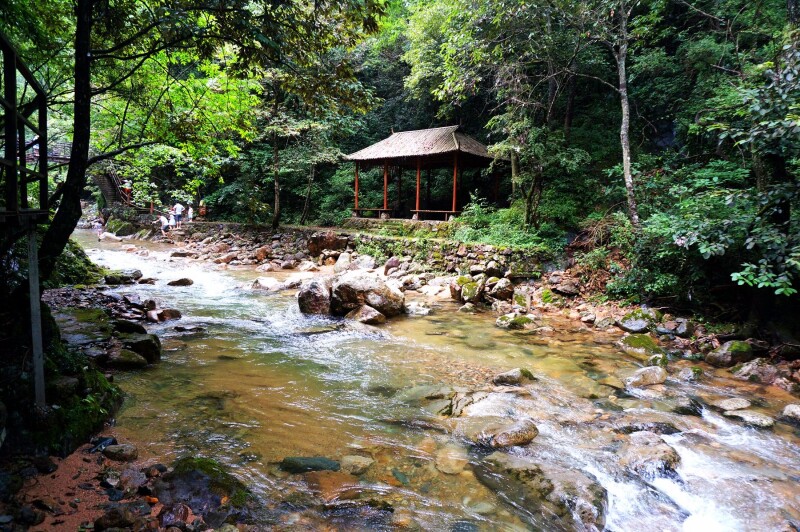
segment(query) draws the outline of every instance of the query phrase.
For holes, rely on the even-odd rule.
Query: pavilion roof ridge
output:
[[[456,152],[468,153],[475,156],[487,159],[491,159],[486,146],[469,136],[459,131],[459,125],[395,132],[390,136],[374,144],[346,156],[346,160],[357,161],[370,161],[430,156]]]

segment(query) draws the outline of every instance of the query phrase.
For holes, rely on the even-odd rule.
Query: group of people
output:
[[[168,211],[168,217],[163,213],[159,215],[158,221],[160,222],[162,235],[165,236],[169,230],[180,228],[182,224],[184,212],[186,213],[186,221],[191,222],[193,218],[193,210],[191,205],[187,208],[178,202]]]

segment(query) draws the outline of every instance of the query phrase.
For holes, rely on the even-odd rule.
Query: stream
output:
[[[754,430],[705,407],[701,417],[672,413],[670,398],[679,394],[707,401],[727,397],[746,397],[757,410],[775,418],[787,402],[799,402],[780,390],[725,378],[725,373],[703,365],[707,377],[694,384],[669,378],[666,393],[621,394],[607,383],[623,380],[642,364],[614,347],[616,336],[585,330],[574,321],[555,319],[552,336],[536,336],[496,329],[491,313],[472,315],[456,313],[456,303],[438,301],[429,317],[400,317],[379,328],[355,326],[333,318],[303,316],[298,310],[294,291],[267,293],[239,288],[262,275],[252,267],[221,269],[212,265],[169,256],[170,246],[135,241],[137,248],[150,250],[147,257],[124,251],[118,242],[98,242],[91,232],[79,231],[74,235],[95,262],[112,269],[138,269],[157,283],[113,288],[121,294],[134,293],[182,311],[183,319],[147,326],[162,339],[164,352],[161,363],[144,371],[116,374],[116,381],[127,395],[117,419],[117,435],[138,445],[141,457],[167,462],[184,455],[207,456],[226,464],[264,502],[260,525],[286,529],[384,530],[401,526],[441,531],[548,529],[535,510],[514,503],[502,489],[489,489],[471,469],[482,457],[471,449],[467,467],[455,474],[443,474],[436,466],[437,450],[465,443],[453,425],[438,422],[429,405],[408,401],[409,390],[425,385],[445,385],[463,389],[485,388],[495,374],[523,366],[537,377],[530,394],[496,394],[474,406],[472,413],[533,417],[540,433],[530,446],[512,448],[509,453],[593,477],[607,492],[606,530],[790,530],[786,523],[800,523],[800,442],[798,430],[779,422],[772,430]],[[364,511],[353,505],[308,511],[308,489],[301,477],[283,472],[276,465],[286,456],[322,456],[337,460],[347,455],[369,456],[376,461],[360,479],[365,489],[394,509],[394,513]],[[617,455],[621,437],[613,428],[645,422],[670,424],[678,430],[662,437],[681,457],[675,475],[645,479],[624,471]],[[183,276],[193,279],[191,287],[169,287],[166,282]],[[175,326],[204,328],[199,332],[176,332]],[[566,517],[564,529],[577,527]],[[290,273],[267,274],[283,279]]]

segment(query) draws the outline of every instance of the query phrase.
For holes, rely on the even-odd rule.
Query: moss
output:
[[[623,351],[630,354],[646,356],[661,355],[665,355],[663,350],[652,337],[647,334],[631,334],[621,340],[620,344]],[[666,356],[663,357],[666,361]]]
[[[548,289],[544,289],[542,292],[541,296],[542,302],[546,304],[551,303],[552,303],[554,299],[554,295],[553,292]]]
[[[472,282],[472,281],[471,277],[464,275],[457,277],[456,283],[458,286],[462,286],[462,287],[467,284]]]
[[[520,372],[525,379],[533,380],[533,381],[537,380],[530,370],[524,368],[520,368]]]
[[[45,288],[53,288],[68,285],[85,285],[96,284],[100,282],[105,274],[105,270],[91,261],[81,247],[74,240],[69,240],[64,250],[58,258],[56,264],[53,275],[45,284]]]
[[[480,283],[472,282],[468,282],[462,286],[462,291],[461,296],[464,301],[470,301],[476,298],[478,294],[480,286]]]

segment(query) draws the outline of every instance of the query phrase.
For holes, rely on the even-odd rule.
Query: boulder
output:
[[[524,510],[522,516],[535,530],[580,530],[595,531],[604,529],[607,506],[607,492],[593,477],[576,468],[553,463],[535,463],[529,458],[494,451],[473,468],[476,477],[492,491],[500,494],[514,506]]]
[[[129,462],[138,458],[138,450],[133,444],[118,444],[116,445],[109,445],[103,449],[103,455],[112,460],[123,462]]]
[[[340,471],[340,463],[336,461],[323,457],[286,457],[280,462],[279,467],[284,471],[291,473],[303,473],[313,471],[321,471],[325,470],[336,471]]]
[[[340,254],[334,265],[334,273],[339,274],[347,271],[351,268],[352,262],[350,253],[345,252]]]
[[[631,376],[626,379],[626,387],[640,387],[649,386],[665,382],[668,374],[664,368],[657,366],[649,366],[638,370]]]
[[[517,330],[524,329],[535,324],[535,321],[533,317],[529,315],[519,315],[515,313],[510,313],[497,318],[495,326],[502,329]]]
[[[396,256],[391,256],[384,265],[384,275],[388,275],[391,269],[395,269],[399,267],[401,263],[400,258]]]
[[[788,404],[784,408],[780,417],[781,420],[794,425],[800,425],[800,404]]]
[[[148,361],[140,355],[128,349],[120,349],[112,351],[107,360],[105,365],[111,368],[122,370],[139,369],[146,367],[148,365]]]
[[[270,277],[259,277],[251,284],[250,288],[254,290],[270,291],[274,291],[278,290],[281,284],[277,279]]]
[[[495,260],[491,260],[486,264],[485,271],[486,275],[492,277],[496,277],[501,278],[505,275],[505,271],[501,265]]]
[[[115,271],[110,273],[105,276],[105,282],[109,285],[132,284],[138,279],[142,278],[142,272],[139,270],[132,269],[134,270],[129,270]]]
[[[778,367],[768,359],[764,358],[757,358],[744,364],[733,373],[736,377],[753,382],[763,384],[771,384],[777,379],[782,376]]]
[[[363,305],[368,305],[388,318],[401,314],[404,310],[404,296],[402,292],[386,283],[375,274],[357,270],[345,273],[335,278],[332,284],[331,306],[331,314],[343,316]]]
[[[492,384],[499,385],[518,386],[537,380],[529,370],[522,368],[518,368],[496,375],[492,380]]]
[[[352,267],[356,269],[365,269],[369,270],[377,268],[377,262],[374,257],[366,254],[360,254],[352,263]]]
[[[680,457],[674,449],[665,443],[658,434],[648,431],[639,431],[631,434],[629,439],[619,451],[621,465],[644,479],[649,481],[659,476],[674,474],[675,469],[680,462]]]
[[[215,259],[214,258],[214,263],[219,264],[228,264],[237,259],[238,257],[238,251],[233,251],[235,252],[230,252],[223,255]]]
[[[538,435],[539,431],[531,418],[524,418],[516,421],[492,416],[476,416],[466,418],[462,421],[461,429],[470,441],[480,446],[494,448],[501,448],[527,445]]]
[[[705,361],[710,364],[717,367],[731,367],[735,365],[747,362],[755,358],[752,347],[748,342],[733,340],[724,343],[723,345],[706,355]]]
[[[477,281],[467,282],[461,286],[460,296],[460,300],[465,303],[479,303],[483,296],[485,289],[485,279],[480,279]]]
[[[113,320],[112,325],[115,330],[122,333],[137,333],[144,334],[148,331],[139,323],[133,321],[121,319],[118,319],[114,321]]]
[[[321,314],[325,315],[330,314],[331,306],[331,295],[332,279],[329,277],[312,278],[302,284],[298,293],[298,303],[300,311],[305,314]]]
[[[750,410],[745,409],[741,410],[734,410],[726,411],[722,414],[726,417],[738,419],[748,426],[765,429],[770,428],[774,425],[774,420],[770,417],[764,414]]]
[[[271,247],[267,246],[263,246],[255,249],[255,257],[256,261],[261,262],[265,260],[270,256],[271,252]]]
[[[157,311],[157,314],[159,321],[167,321],[172,320],[181,319],[182,315],[179,310],[170,308],[162,309]]]
[[[349,312],[344,318],[370,325],[378,325],[386,322],[386,316],[375,309],[368,305],[362,305],[362,306]]]
[[[656,340],[647,334],[631,334],[619,340],[619,347],[625,352],[633,356],[644,358],[648,358],[654,355],[661,355],[665,353],[659,346]]]
[[[340,236],[332,231],[313,233],[308,240],[308,247],[309,255],[314,256],[318,256],[325,250],[343,250],[347,248],[348,242],[347,236]]]
[[[123,506],[109,508],[101,517],[95,519],[93,529],[99,531],[111,529],[116,530],[122,530],[127,529],[133,525],[136,520],[134,513],[128,508]]]
[[[179,279],[167,282],[168,287],[169,286],[189,286],[193,284],[195,282],[191,279],[187,278],[181,278]]]
[[[572,279],[564,279],[559,283],[552,288],[553,292],[561,295],[570,296],[575,296],[580,294],[580,288],[579,284],[576,280]]]
[[[159,339],[156,335],[148,334],[128,334],[119,336],[124,347],[140,355],[151,364],[160,361],[161,357],[161,344]]]
[[[425,303],[421,302],[414,301],[406,305],[406,311],[408,315],[413,316],[426,316],[431,314],[432,310],[430,306]]]
[[[496,282],[489,292],[490,296],[496,299],[506,301],[511,300],[514,293],[514,287],[512,282],[509,279],[503,278]]]
[[[701,403],[695,399],[688,397],[678,397],[673,402],[672,412],[683,415],[702,416],[703,407]]]
[[[751,407],[751,402],[743,398],[729,398],[711,402],[710,405],[714,408],[721,411],[727,411],[747,409]]]
[[[645,333],[652,329],[657,320],[655,311],[651,309],[637,309],[627,314],[616,322],[617,326],[627,332],[636,334]]]
[[[687,382],[696,382],[700,380],[703,376],[703,372],[701,368],[697,367],[685,367],[679,371],[677,376],[679,380]]]

